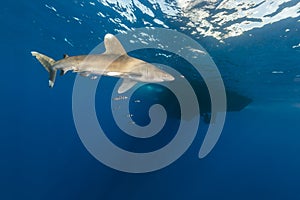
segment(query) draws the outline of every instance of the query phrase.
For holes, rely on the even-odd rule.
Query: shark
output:
[[[43,66],[49,73],[49,87],[52,88],[55,82],[57,71],[60,70],[60,75],[65,75],[68,71],[72,71],[79,74],[79,75],[93,79],[99,76],[107,76],[121,78],[123,79],[122,83],[118,89],[118,94],[124,93],[134,87],[138,82],[149,83],[155,83],[167,81],[173,81],[175,78],[170,74],[158,68],[152,64],[137,58],[129,56],[120,42],[113,34],[105,34],[104,40],[105,52],[101,54],[96,54],[72,56],[64,55],[63,59],[55,61],[55,60],[45,55],[35,51],[31,51],[31,53]]]

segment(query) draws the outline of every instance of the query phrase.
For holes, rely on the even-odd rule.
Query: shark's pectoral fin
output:
[[[67,71],[66,71],[62,69],[61,71],[60,69],[60,76],[61,76],[65,75]]]
[[[123,81],[121,85],[118,90],[119,95],[120,94],[125,92],[132,88],[137,82],[130,79],[123,79]]]

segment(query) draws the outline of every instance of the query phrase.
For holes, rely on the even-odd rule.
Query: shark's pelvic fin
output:
[[[65,75],[67,71],[66,71],[62,69],[61,71],[60,69],[60,76],[61,76]]]
[[[53,68],[53,66],[55,62],[55,60],[47,56],[37,52],[33,51],[31,52],[32,56],[36,57],[36,58],[44,67],[49,73],[49,87],[51,87],[51,89],[54,85],[56,76],[56,72],[57,70]]]
[[[91,73],[89,72],[81,72],[78,74],[84,77],[87,77],[91,75]]]
[[[127,55],[126,51],[125,50],[120,42],[114,35],[110,34],[106,34],[104,40],[105,47],[106,49],[105,53],[107,54],[122,55]]]
[[[118,90],[119,95],[120,94],[125,92],[132,88],[137,82],[130,79],[124,78],[122,83]]]

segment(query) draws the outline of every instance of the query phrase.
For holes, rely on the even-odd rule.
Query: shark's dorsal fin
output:
[[[68,58],[70,56],[66,54],[65,55],[64,53],[63,58]]]
[[[123,78],[123,81],[121,85],[118,89],[118,93],[120,94],[125,92],[132,88],[137,82],[133,80],[125,78],[124,80]]]
[[[127,54],[125,50],[120,42],[114,35],[110,34],[106,34],[104,40],[105,47],[106,49],[105,53],[108,54],[121,55],[125,55]]]

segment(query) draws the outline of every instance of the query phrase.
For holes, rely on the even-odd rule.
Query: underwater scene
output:
[[[117,0],[20,0],[2,2],[0,16],[1,26],[1,102],[0,167],[0,199],[6,200],[25,199],[35,200],[60,199],[88,200],[109,199],[206,199],[250,199],[300,199],[300,1],[294,0]]]

